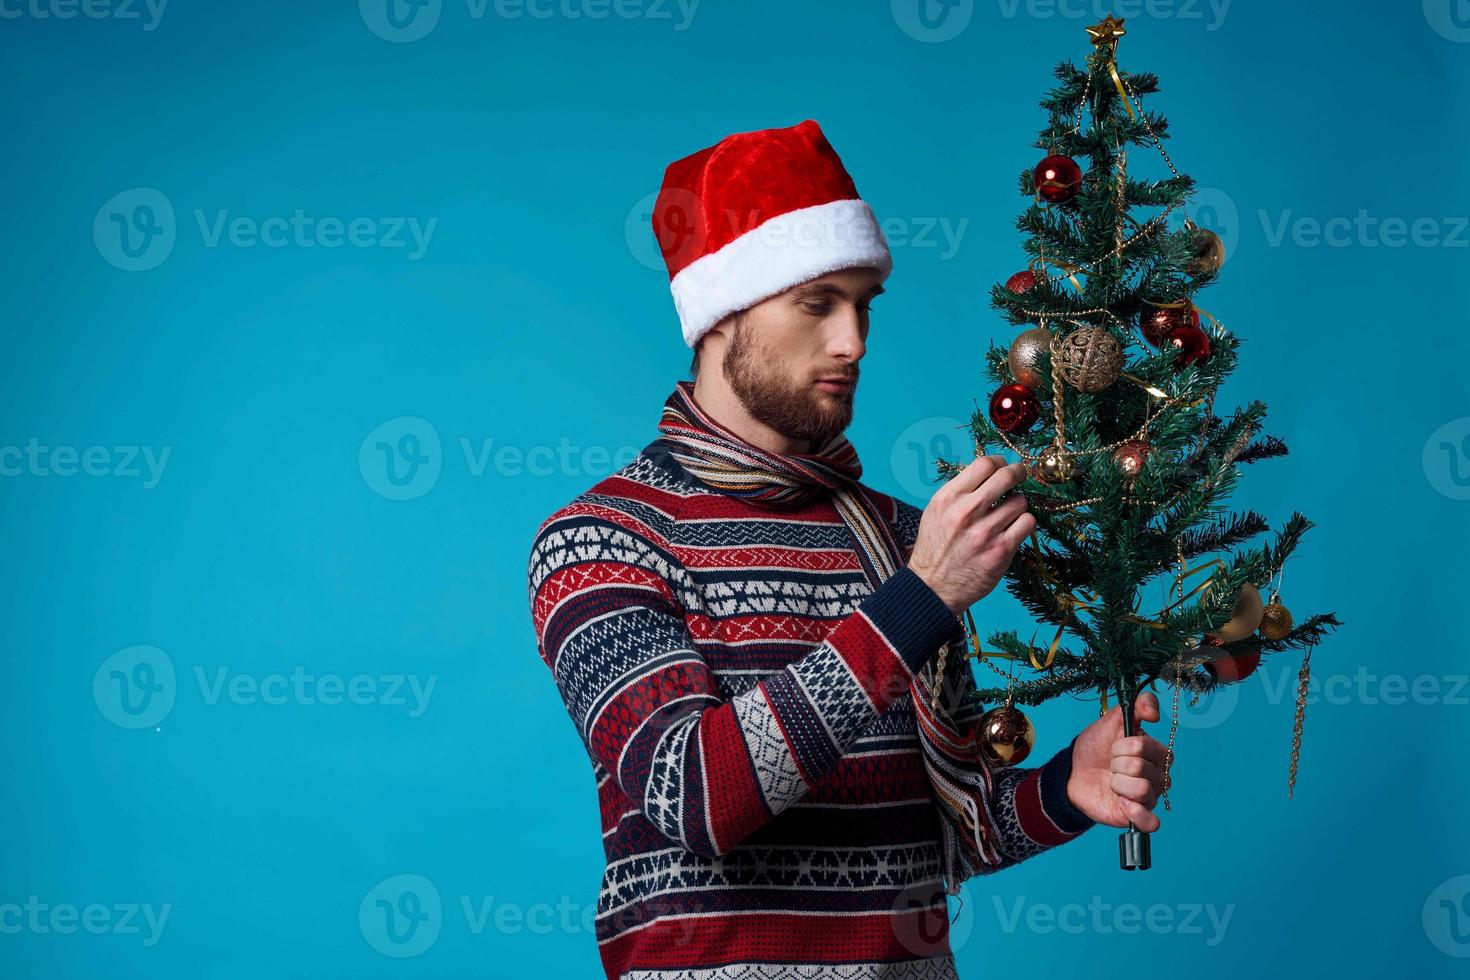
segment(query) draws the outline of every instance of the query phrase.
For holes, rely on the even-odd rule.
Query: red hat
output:
[[[651,220],[668,269],[685,341],[692,348],[708,329],[729,315],[811,279],[845,268],[874,267],[886,279],[892,268],[891,254],[871,208],[859,198],[855,185],[817,123],[809,119],[795,126],[736,134],[668,166]]]

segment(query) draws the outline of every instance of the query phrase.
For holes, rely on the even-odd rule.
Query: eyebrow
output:
[[[823,296],[834,296],[846,299],[848,293],[835,283],[814,283],[798,287],[794,293],[794,298],[800,300]],[[886,292],[885,288],[881,285],[875,285],[863,295],[870,300]]]

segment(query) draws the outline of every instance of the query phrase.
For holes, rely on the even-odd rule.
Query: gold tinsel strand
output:
[[[1116,185],[1116,203],[1118,218],[1115,228],[1115,246],[1114,251],[1121,258],[1121,253],[1123,249],[1124,221],[1126,214],[1126,203],[1125,198],[1126,184],[1127,149],[1125,145],[1119,152]]]
[[[1085,263],[1075,268],[1076,271],[1090,274],[1098,263],[1117,257],[1124,250],[1140,238],[1149,233],[1162,224],[1169,214],[1180,205],[1176,203],[1170,205],[1152,219],[1140,226],[1138,231],[1131,236],[1119,247],[1112,250],[1095,262]],[[1044,281],[1049,285],[1060,281],[1073,273],[1064,271],[1056,275],[1046,277]]]
[[[1297,700],[1289,767],[1288,798],[1292,798],[1298,770],[1307,694],[1312,647],[1308,646],[1299,672],[1298,681]]]
[[[1060,372],[1057,368],[1057,359],[1060,352],[1060,335],[1053,334],[1050,342],[1051,370],[1056,428],[1055,445],[1060,449],[1064,449],[1066,441],[1064,423],[1064,389]]]
[[[1164,768],[1162,794],[1166,811],[1171,809],[1169,794],[1169,790],[1172,784],[1171,768],[1174,757],[1174,743],[1179,721],[1179,685],[1177,681],[1173,684],[1172,713],[1172,718]]]

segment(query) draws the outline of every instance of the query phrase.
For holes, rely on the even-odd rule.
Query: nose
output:
[[[828,355],[836,359],[850,361],[855,364],[864,356],[866,351],[865,338],[867,331],[861,315],[855,307],[849,307],[838,317],[834,317],[833,331],[828,341]]]

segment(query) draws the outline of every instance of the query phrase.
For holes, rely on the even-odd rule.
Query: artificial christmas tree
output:
[[[1176,725],[1180,689],[1198,696],[1249,675],[1263,655],[1304,648],[1288,787],[1294,786],[1310,651],[1339,621],[1330,613],[1294,621],[1274,589],[1268,605],[1261,598],[1313,522],[1295,512],[1267,545],[1242,547],[1271,526],[1255,511],[1228,513],[1223,501],[1235,487],[1239,466],[1287,454],[1286,444],[1262,431],[1267,406],[1256,400],[1224,418],[1214,414],[1215,392],[1236,366],[1241,340],[1195,304],[1196,293],[1216,280],[1226,259],[1220,237],[1181,218],[1192,194],[1193,180],[1177,170],[1164,149],[1168,120],[1143,108],[1141,97],[1159,91],[1154,74],[1124,71],[1115,60],[1124,22],[1110,16],[1088,30],[1094,47],[1083,68],[1066,61],[1054,70],[1060,85],[1043,99],[1050,121],[1035,143],[1045,158],[1021,175],[1021,192],[1034,200],[1017,221],[1031,264],[992,289],[992,303],[1019,331],[1011,345],[990,348],[985,368],[994,386],[985,412],[977,409],[970,423],[978,456],[1004,447],[1029,464],[1032,476],[1021,486],[1038,526],[1005,577],[1007,588],[1043,626],[1028,642],[1014,631],[995,631],[983,651],[977,634],[966,653],[1008,677],[1004,687],[967,691],[970,702],[1004,702],[982,718],[982,737],[996,742],[986,757],[1000,765],[1025,755],[1034,733],[1016,704],[1034,705],[1058,696],[1097,694],[1102,712],[1116,696],[1130,735],[1135,697],[1144,686],[1173,685]],[[1124,869],[1149,867],[1148,836],[1131,827],[1119,839]],[[1169,173],[1157,179],[1129,175],[1128,152],[1135,146],[1157,151]],[[940,477],[954,476],[964,462],[939,460]],[[1010,660],[1009,674],[991,661]]]

